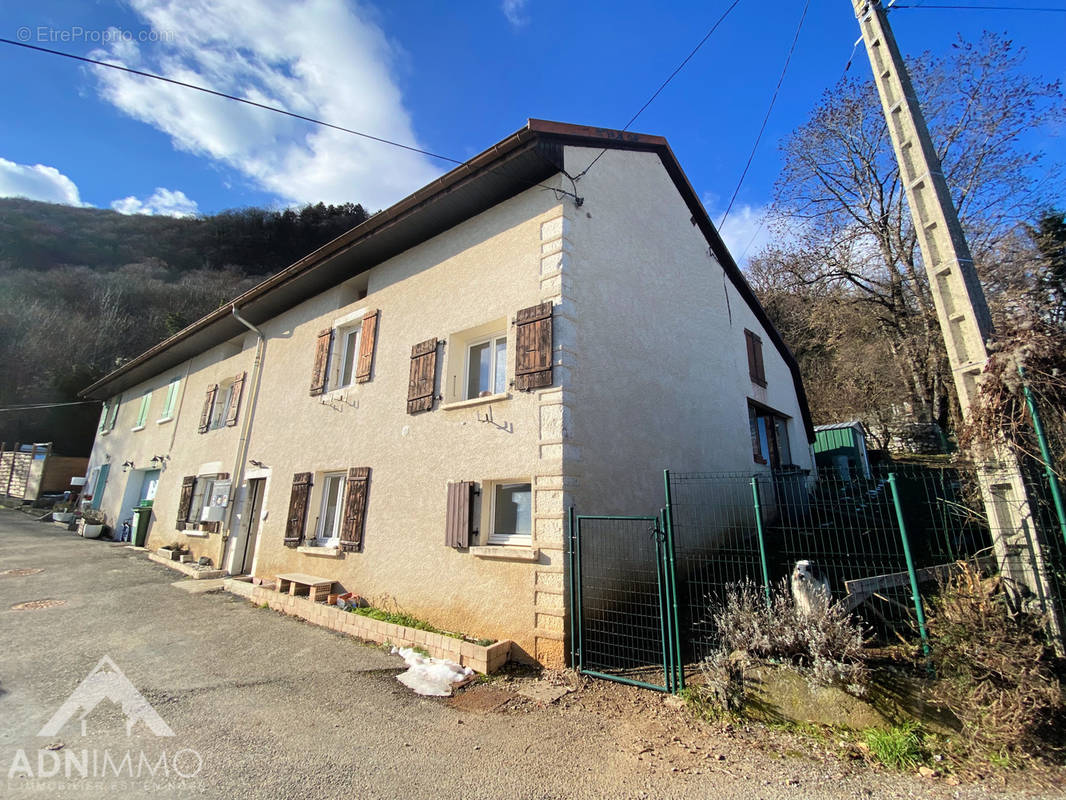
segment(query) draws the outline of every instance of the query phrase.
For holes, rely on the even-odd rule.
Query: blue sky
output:
[[[462,160],[522,127],[527,116],[621,128],[730,4],[727,0],[650,4],[619,0],[609,3],[503,0],[469,3],[400,0],[374,3],[337,0],[133,0],[43,0],[0,11],[0,36],[109,60],[227,91]],[[0,44],[4,122],[0,129],[0,193],[142,213],[205,213],[249,205],[281,206],[315,201],[360,203],[372,210],[385,207],[450,168],[450,164],[186,90]],[[738,181],[793,37],[804,4],[742,1],[695,57],[633,125],[634,130],[666,136],[712,216],[718,220]],[[823,92],[841,78],[859,31],[848,0],[813,0],[780,97],[724,234],[738,256],[757,229],[780,167],[776,143],[804,120]],[[890,18],[904,52],[947,52],[957,35],[975,39],[986,29],[1005,33],[1028,51],[1027,70],[1046,79],[1066,79],[1066,14],[920,9],[894,11]],[[1037,128],[1029,145],[1066,161],[1066,131]],[[1004,5],[1062,5],[1058,0],[1014,0]],[[870,74],[860,45],[851,69]],[[960,4],[995,5],[997,0],[955,0]]]

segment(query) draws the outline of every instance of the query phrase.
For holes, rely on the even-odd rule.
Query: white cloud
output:
[[[23,197],[33,200],[77,206],[86,205],[81,202],[79,189],[72,180],[53,167],[40,164],[31,165],[19,164],[0,157],[0,197]]]
[[[390,72],[397,52],[368,12],[353,3],[316,0],[131,0],[132,7],[153,30],[173,32],[171,39],[141,48],[136,42],[120,40],[95,56],[293,111],[387,139],[418,146],[409,115]],[[286,202],[359,202],[371,210],[387,206],[434,178],[442,169],[425,156],[224,99],[105,68],[96,68],[101,94],[123,112],[168,134],[176,148],[226,164]]]
[[[171,190],[161,187],[157,187],[153,194],[143,201],[132,195],[111,202],[111,208],[123,214],[136,214],[178,217],[194,216],[198,211],[198,204],[179,190]]]
[[[720,225],[725,208],[717,208],[719,198],[711,193],[705,193],[702,200],[733,258],[741,268],[746,267],[749,258],[757,253],[769,243],[772,234],[767,224],[768,205],[734,205],[725,221],[724,225]]]
[[[525,26],[529,21],[529,17],[526,11],[527,0],[503,0],[502,5],[502,10],[509,23],[516,28]]]

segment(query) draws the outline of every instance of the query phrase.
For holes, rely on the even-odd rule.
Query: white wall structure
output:
[[[105,412],[89,469],[111,464],[101,507],[118,519],[135,491],[126,484],[151,464],[162,464],[149,546],[182,543],[232,572],[243,569],[268,580],[285,571],[323,576],[381,606],[426,619],[441,628],[515,641],[518,655],[556,666],[565,658],[564,525],[571,504],[584,513],[653,514],[662,506],[662,469],[761,472],[769,468],[753,449],[750,409],[771,414],[792,445],[789,462],[809,469],[811,428],[795,363],[756,302],[663,139],[531,120],[526,127],[469,162],[293,265],[85,390],[85,397],[123,401],[113,425]],[[262,498],[251,556],[244,559],[252,482]],[[169,420],[158,418],[173,379],[182,381]],[[152,391],[148,423],[137,425],[146,391]],[[577,183],[569,180],[605,149],[602,159]],[[758,380],[748,352],[754,337],[759,343]]]

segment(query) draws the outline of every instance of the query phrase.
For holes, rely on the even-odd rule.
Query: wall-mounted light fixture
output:
[[[263,462],[258,460],[253,459],[249,460],[249,464],[258,469],[262,469],[266,466]]]
[[[126,460],[122,465],[122,470],[124,473],[128,471],[128,469],[134,468],[134,462],[131,460]]]
[[[158,455],[154,456],[150,459],[151,463],[161,465],[169,460],[169,456],[165,455]]]

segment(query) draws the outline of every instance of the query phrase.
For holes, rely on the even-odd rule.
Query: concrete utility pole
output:
[[[859,23],[895,152],[941,328],[963,418],[967,418],[976,397],[979,379],[988,361],[986,342],[993,334],[989,310],[940,163],[912,85],[880,0],[851,0]],[[1050,616],[1054,608],[1044,556],[1033,526],[1034,522],[1017,460],[1003,444],[996,448],[996,464],[979,469],[979,483],[1002,573],[1035,593]],[[1052,619],[1053,629],[1061,636],[1060,620]]]

